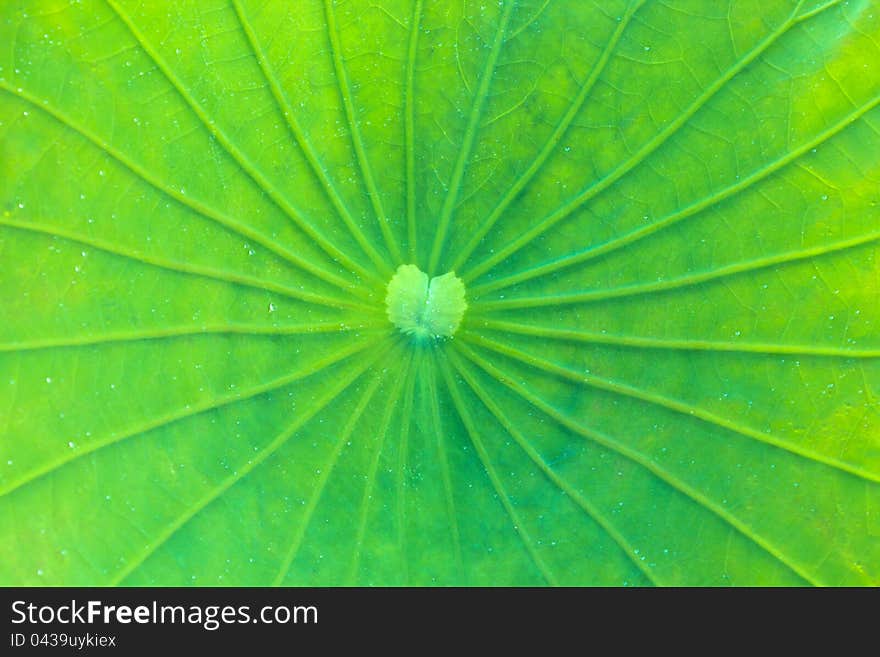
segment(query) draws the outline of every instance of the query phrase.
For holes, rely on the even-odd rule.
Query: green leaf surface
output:
[[[880,565],[880,3],[876,0],[502,0],[498,2],[396,0],[203,0],[6,0],[0,11],[0,585],[879,585]],[[465,284],[467,310],[452,338],[405,336],[386,316],[387,282],[406,263],[433,279],[453,271]],[[402,288],[394,299],[428,298]]]

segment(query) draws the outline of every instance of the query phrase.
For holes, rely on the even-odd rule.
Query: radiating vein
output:
[[[663,468],[648,456],[608,435],[584,426],[559,411],[516,380],[499,369],[459,342],[456,347],[462,355],[482,369],[488,374],[513,391],[527,402],[566,428],[599,445],[606,448],[643,467],[669,486],[692,500],[725,522],[792,572],[805,581],[813,585],[820,585],[816,578],[741,520],[699,491],[673,475]]]
[[[315,244],[336,261],[348,268],[351,272],[380,283],[384,283],[375,273],[365,268],[337,247],[307,220],[301,212],[293,206],[265,175],[249,159],[211,119],[205,110],[175,75],[164,60],[142,35],[128,15],[123,12],[119,6],[117,0],[105,0],[137,42],[200,120],[206,129],[240,166],[242,170],[293,223],[314,240]]]
[[[564,115],[536,157],[485,219],[450,267],[450,271],[460,270],[485,236],[537,173],[557,147],[560,141],[567,132],[572,122],[582,108],[596,81],[604,70],[613,52],[634,15],[646,0],[637,0],[628,7],[618,23],[617,27],[607,42],[600,56]]]
[[[515,0],[508,0],[504,5],[491,49],[487,57],[477,90],[474,96],[466,128],[454,167],[445,199],[441,209],[430,254],[428,273],[432,276],[438,274],[437,269],[445,243],[446,236],[459,195],[464,174],[475,140],[490,85],[503,44],[506,29],[515,4]]]
[[[54,119],[66,128],[78,134],[139,178],[158,191],[200,215],[222,226],[231,232],[252,241],[285,260],[299,269],[330,283],[350,293],[354,293],[358,285],[341,278],[311,263],[290,250],[277,243],[274,239],[188,196],[181,191],[170,186],[102,139],[54,108],[41,102],[20,88],[15,88],[0,79],[0,89],[20,98]],[[367,292],[362,292],[360,296],[365,296]]]
[[[551,0],[543,0],[543,2],[539,9],[515,30],[505,37],[505,42],[510,41],[514,39],[533,25],[550,4]]]
[[[880,358],[880,349],[865,349],[830,347],[811,345],[790,345],[763,343],[710,341],[693,339],[670,339],[588,332],[575,329],[566,329],[486,319],[472,320],[472,326],[535,337],[638,348],[675,350],[765,354],[770,355],[788,355],[862,359]]]
[[[441,368],[453,403],[487,475],[503,507],[511,520],[514,529],[534,564],[546,582],[552,586],[558,585],[554,576],[536,549],[534,540],[523,525],[504,488],[479,437],[478,432],[460,394],[459,387],[446,361],[441,359]]]
[[[880,483],[880,473],[875,473],[768,433],[759,431],[738,422],[723,417],[682,401],[583,371],[576,371],[493,340],[474,334],[462,334],[461,339],[512,358],[544,372],[550,373],[580,385],[584,385],[641,401],[679,413],[774,447],[808,460],[871,482]]]
[[[352,140],[365,185],[387,247],[394,261],[398,264],[402,263],[399,247],[391,231],[390,223],[382,204],[380,195],[363,142],[342,54],[340,39],[333,6],[334,0],[323,0],[332,56],[338,85],[349,125]],[[392,270],[386,268],[388,273]]]
[[[349,575],[349,585],[356,586],[362,553],[364,537],[366,533],[369,505],[373,498],[373,491],[376,481],[379,464],[392,415],[402,395],[404,386],[413,358],[413,351],[410,350],[403,368],[403,375],[398,377],[386,403],[377,435],[374,439],[376,443],[375,449],[366,478],[363,496],[361,500],[355,545],[353,551],[351,569]]]
[[[169,271],[276,293],[282,296],[326,307],[354,309],[371,314],[376,314],[376,307],[325,295],[306,292],[300,289],[270,282],[266,280],[232,272],[188,263],[179,262],[141,253],[101,239],[83,236],[59,227],[39,224],[35,222],[21,222],[0,217],[0,226],[61,238],[73,242],[116,256],[126,258],[150,266]]]
[[[685,125],[690,119],[695,114],[731,80],[761,55],[795,24],[794,20],[803,4],[804,0],[800,0],[787,20],[769,34],[744,56],[738,60],[707,88],[681,113],[657,134],[611,171],[589,185],[571,199],[534,224],[531,228],[461,276],[466,283],[482,275],[552,227],[619,180],[647,158]]]
[[[561,490],[595,523],[614,541],[625,555],[653,585],[661,585],[656,575],[647,564],[636,556],[638,552],[626,538],[608,519],[604,514],[561,476],[557,474],[510,420],[479,382],[470,374],[455,354],[451,352],[450,359],[454,368],[511,437],[550,481]]]
[[[807,20],[818,14],[823,13],[830,8],[841,4],[845,0],[830,0],[827,2],[818,6],[813,9],[798,16],[793,21],[797,23]]]
[[[606,255],[665,229],[726,200],[774,174],[832,138],[880,104],[880,94],[878,94],[812,139],[725,188],[717,191],[663,218],[600,245],[592,246],[577,252],[535,267],[476,286],[472,288],[474,294],[482,294],[541,276]],[[878,235],[870,232],[869,241]]]
[[[446,506],[447,523],[450,529],[453,549],[453,554],[459,577],[466,581],[466,572],[463,565],[459,524],[455,504],[453,487],[439,407],[439,397],[435,378],[439,371],[439,366],[437,350],[431,349],[430,368],[423,373],[423,380],[427,388],[427,396],[430,406],[430,415],[431,427],[434,433],[444,490]]]
[[[380,337],[351,344],[303,368],[261,384],[194,404],[188,404],[179,409],[119,433],[113,432],[107,437],[95,440],[71,450],[66,450],[61,456],[40,465],[29,472],[0,486],[0,497],[4,497],[74,461],[107,447],[206,412],[214,410],[267,393],[319,372],[330,366],[346,359],[377,344],[388,337],[389,333],[383,333]]]
[[[415,152],[415,124],[414,120],[415,104],[415,86],[414,82],[418,40],[423,4],[423,0],[415,0],[412,13],[405,71],[404,96],[404,129],[407,196],[406,202],[407,212],[408,248],[410,263],[416,263],[418,259],[416,207]]]
[[[337,463],[356,425],[379,386],[387,374],[387,370],[379,369],[371,382],[365,389],[359,400],[350,413],[330,456],[321,469],[321,474],[311,494],[305,509],[303,518],[280,565],[278,573],[273,581],[272,586],[280,586],[286,578],[293,562],[301,547],[307,531],[314,517],[314,513],[325,489],[327,482]]]
[[[339,322],[319,322],[321,323],[280,325],[218,324],[208,324],[122,331],[58,338],[32,338],[18,342],[0,343],[0,353],[20,352],[53,349],[61,349],[124,343],[171,339],[180,337],[203,336],[276,336],[307,335],[321,333],[360,333],[366,330],[384,330],[384,323],[365,324],[359,323],[352,325]]]
[[[379,349],[364,360],[349,377],[339,379],[335,386],[309,404],[306,408],[298,413],[292,423],[250,459],[238,467],[235,472],[226,478],[191,505],[150,542],[121,569],[117,572],[109,584],[113,586],[120,584],[167,542],[194,517],[245,477],[274,454],[304,425],[334,400],[376,362],[390,348],[390,344],[384,349]]]
[[[326,171],[319,161],[313,147],[299,123],[283,88],[260,45],[259,40],[245,13],[240,0],[232,0],[237,16],[251,48],[276,102],[296,142],[314,173],[323,187],[329,199],[354,238],[373,264],[381,273],[390,274],[389,266],[372,245],[355,220]]]
[[[409,580],[409,573],[407,561],[406,516],[406,480],[408,464],[409,435],[412,419],[412,412],[415,382],[424,354],[420,349],[415,355],[406,375],[407,380],[403,401],[398,448],[398,459],[396,477],[396,508],[398,540],[398,550],[402,584],[407,587]]]
[[[543,295],[536,297],[517,297],[501,300],[474,303],[473,308],[485,311],[496,311],[506,309],[555,306],[585,303],[665,292],[694,286],[723,278],[802,261],[859,247],[880,240],[880,230],[848,239],[820,245],[805,249],[758,258],[676,278],[647,283],[626,285],[614,288],[600,288],[595,290],[557,295]],[[475,289],[470,292],[475,295],[481,293]]]

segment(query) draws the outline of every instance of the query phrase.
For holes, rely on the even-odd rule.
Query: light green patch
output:
[[[400,266],[388,284],[385,301],[387,314],[391,322],[402,332],[419,341],[431,339],[452,337],[458,328],[467,307],[464,284],[453,272],[430,278],[416,266],[410,264]]]

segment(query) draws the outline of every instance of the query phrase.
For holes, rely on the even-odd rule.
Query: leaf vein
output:
[[[351,137],[363,179],[386,245],[393,259],[398,263],[402,263],[400,250],[392,233],[389,220],[382,203],[381,198],[364,145],[357,118],[346,69],[342,57],[341,45],[332,0],[325,0],[324,5],[330,46],[337,82],[350,129]]]
[[[675,134],[704,106],[737,75],[754,61],[789,30],[794,24],[794,20],[804,1],[800,0],[791,15],[778,27],[762,40],[743,57],[738,60],[707,88],[678,116],[615,168],[585,188],[574,197],[536,223],[534,226],[464,274],[461,278],[467,283],[482,275],[574,212],[584,204],[612,185],[641,163]]]
[[[387,264],[372,246],[356,222],[324,168],[319,161],[312,145],[309,141],[296,118],[287,96],[261,47],[257,36],[246,16],[239,0],[232,0],[239,21],[255,58],[278,106],[296,143],[300,148],[314,174],[318,179],[332,204],[361,248],[381,273],[390,274]]]
[[[441,369],[456,410],[464,425],[469,438],[490,481],[498,496],[500,502],[509,517],[515,531],[535,566],[549,585],[556,586],[557,582],[555,577],[537,551],[534,541],[523,525],[504,488],[478,435],[477,430],[460,394],[459,385],[455,380],[449,366],[445,361],[441,361]]]
[[[110,583],[111,586],[119,585],[141,566],[201,511],[209,506],[273,455],[305,424],[322,410],[364,373],[386,350],[379,350],[358,367],[350,378],[341,379],[332,389],[313,402],[307,409],[297,415],[293,422],[250,460],[189,507],[170,524],[152,541],[121,569],[116,573]]]
[[[745,523],[702,493],[671,474],[646,455],[601,432],[583,426],[578,422],[568,417],[551,405],[516,382],[514,378],[507,375],[486,361],[470,349],[458,343],[459,350],[465,357],[512,390],[529,403],[563,426],[589,440],[618,454],[649,471],[660,480],[712,513],[774,558],[803,580],[814,585],[819,585],[818,581],[801,566],[788,557],[772,544]]]
[[[596,63],[567,109],[565,114],[533,161],[508,190],[474,234],[451,267],[451,272],[461,269],[486,235],[538,172],[554,151],[568,130],[572,122],[582,108],[596,81],[604,70],[614,51],[634,15],[646,0],[638,0],[629,7],[605,45]]]
[[[273,581],[273,586],[281,586],[286,578],[300,548],[314,516],[315,511],[326,487],[327,482],[338,461],[344,447],[355,427],[385,375],[384,370],[379,370],[373,380],[365,390],[359,401],[352,410],[348,420],[342,430],[329,459],[322,468],[320,477],[310,497],[302,520],[280,565],[278,573]]]
[[[661,585],[656,575],[646,563],[636,557],[637,552],[620,531],[593,504],[557,473],[550,466],[515,426],[479,382],[478,383],[454,355],[451,359],[455,369],[467,383],[483,404],[499,422],[505,430],[549,480],[575,502],[578,507],[609,536],[627,557],[650,582],[657,586]]]
[[[270,325],[243,325],[225,324],[169,327],[126,332],[117,332],[94,335],[75,336],[60,338],[31,339],[18,342],[0,343],[0,353],[19,352],[52,349],[72,348],[120,343],[159,340],[183,337],[216,335],[265,336],[282,336],[355,331],[359,333],[366,328],[379,328],[379,324],[371,326],[360,324],[353,326],[344,325],[337,322],[326,322],[321,323],[280,326]]]
[[[854,123],[880,104],[880,94],[878,94],[823,132],[782,157],[765,165],[739,181],[657,221],[600,245],[589,247],[581,251],[544,264],[473,288],[475,292],[484,293],[558,271],[567,267],[603,256],[630,245],[734,196],[775,173],[829,140]]]
[[[356,585],[363,549],[363,544],[367,527],[369,504],[372,499],[378,471],[380,460],[392,415],[402,394],[406,377],[402,376],[397,378],[384,410],[379,431],[376,439],[377,443],[366,478],[364,490],[360,505],[355,544],[353,551],[349,577],[350,586]],[[411,366],[413,353],[410,349],[405,366],[406,371]]]
[[[856,349],[802,345],[721,342],[689,339],[682,340],[601,333],[594,333],[571,329],[555,328],[536,325],[485,319],[471,320],[471,328],[477,327],[537,337],[638,348],[746,353],[773,355],[793,355],[859,359],[880,357],[880,349]]]
[[[89,131],[73,122],[70,118],[48,105],[39,102],[27,92],[12,87],[6,82],[0,79],[0,88],[11,94],[16,96],[29,103],[88,141],[152,187],[185,207],[239,235],[253,241],[300,269],[332,284],[348,292],[356,289],[356,285],[312,264],[263,234],[176,190],[152,175],[144,168]]]
[[[428,275],[435,275],[445,242],[446,236],[459,195],[467,163],[473,147],[490,85],[504,41],[504,35],[515,4],[515,0],[508,0],[503,9],[495,35],[492,47],[484,67],[476,93],[473,99],[468,121],[455,164],[447,193],[440,214],[429,259]]]
[[[0,226],[60,238],[99,250],[109,254],[139,262],[143,264],[165,270],[277,293],[290,298],[318,305],[336,308],[349,308],[372,314],[377,312],[376,307],[324,295],[314,294],[254,277],[223,270],[186,263],[178,262],[148,255],[124,248],[106,241],[81,235],[53,226],[46,226],[33,222],[21,222],[0,218]]]
[[[120,433],[115,433],[82,446],[40,466],[0,487],[0,499],[72,462],[94,453],[102,449],[191,417],[214,410],[267,393],[311,375],[366,349],[379,342],[381,338],[368,341],[340,350],[329,357],[320,359],[305,369],[294,372],[248,389],[212,399],[172,412]]]
[[[313,239],[318,246],[333,259],[347,267],[351,272],[380,283],[385,283],[375,273],[366,269],[338,248],[307,220],[302,213],[291,204],[269,179],[265,177],[249,159],[210,118],[204,109],[174,74],[155,49],[151,47],[127,14],[122,11],[116,0],[105,0],[126,27],[143,50],[154,62],[162,73],[203,124],[206,129],[240,166],[242,170],[291,221]]]
[[[880,473],[874,473],[841,460],[820,453],[765,432],[758,431],[741,423],[728,419],[685,402],[596,375],[578,372],[497,342],[480,336],[465,334],[462,339],[507,356],[545,372],[553,374],[572,382],[631,398],[670,410],[686,417],[695,418],[750,439],[772,446],[805,459],[871,482],[880,483]]]

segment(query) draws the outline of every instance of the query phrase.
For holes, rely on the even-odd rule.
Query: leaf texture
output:
[[[880,4],[875,0],[613,0],[502,0],[492,3],[409,0],[195,0],[186,3],[127,0],[10,0],[0,13],[0,584],[18,585],[879,585],[880,558]],[[454,337],[414,341],[388,321],[385,288],[398,267],[409,263],[434,278],[453,271],[466,285],[467,311]]]

